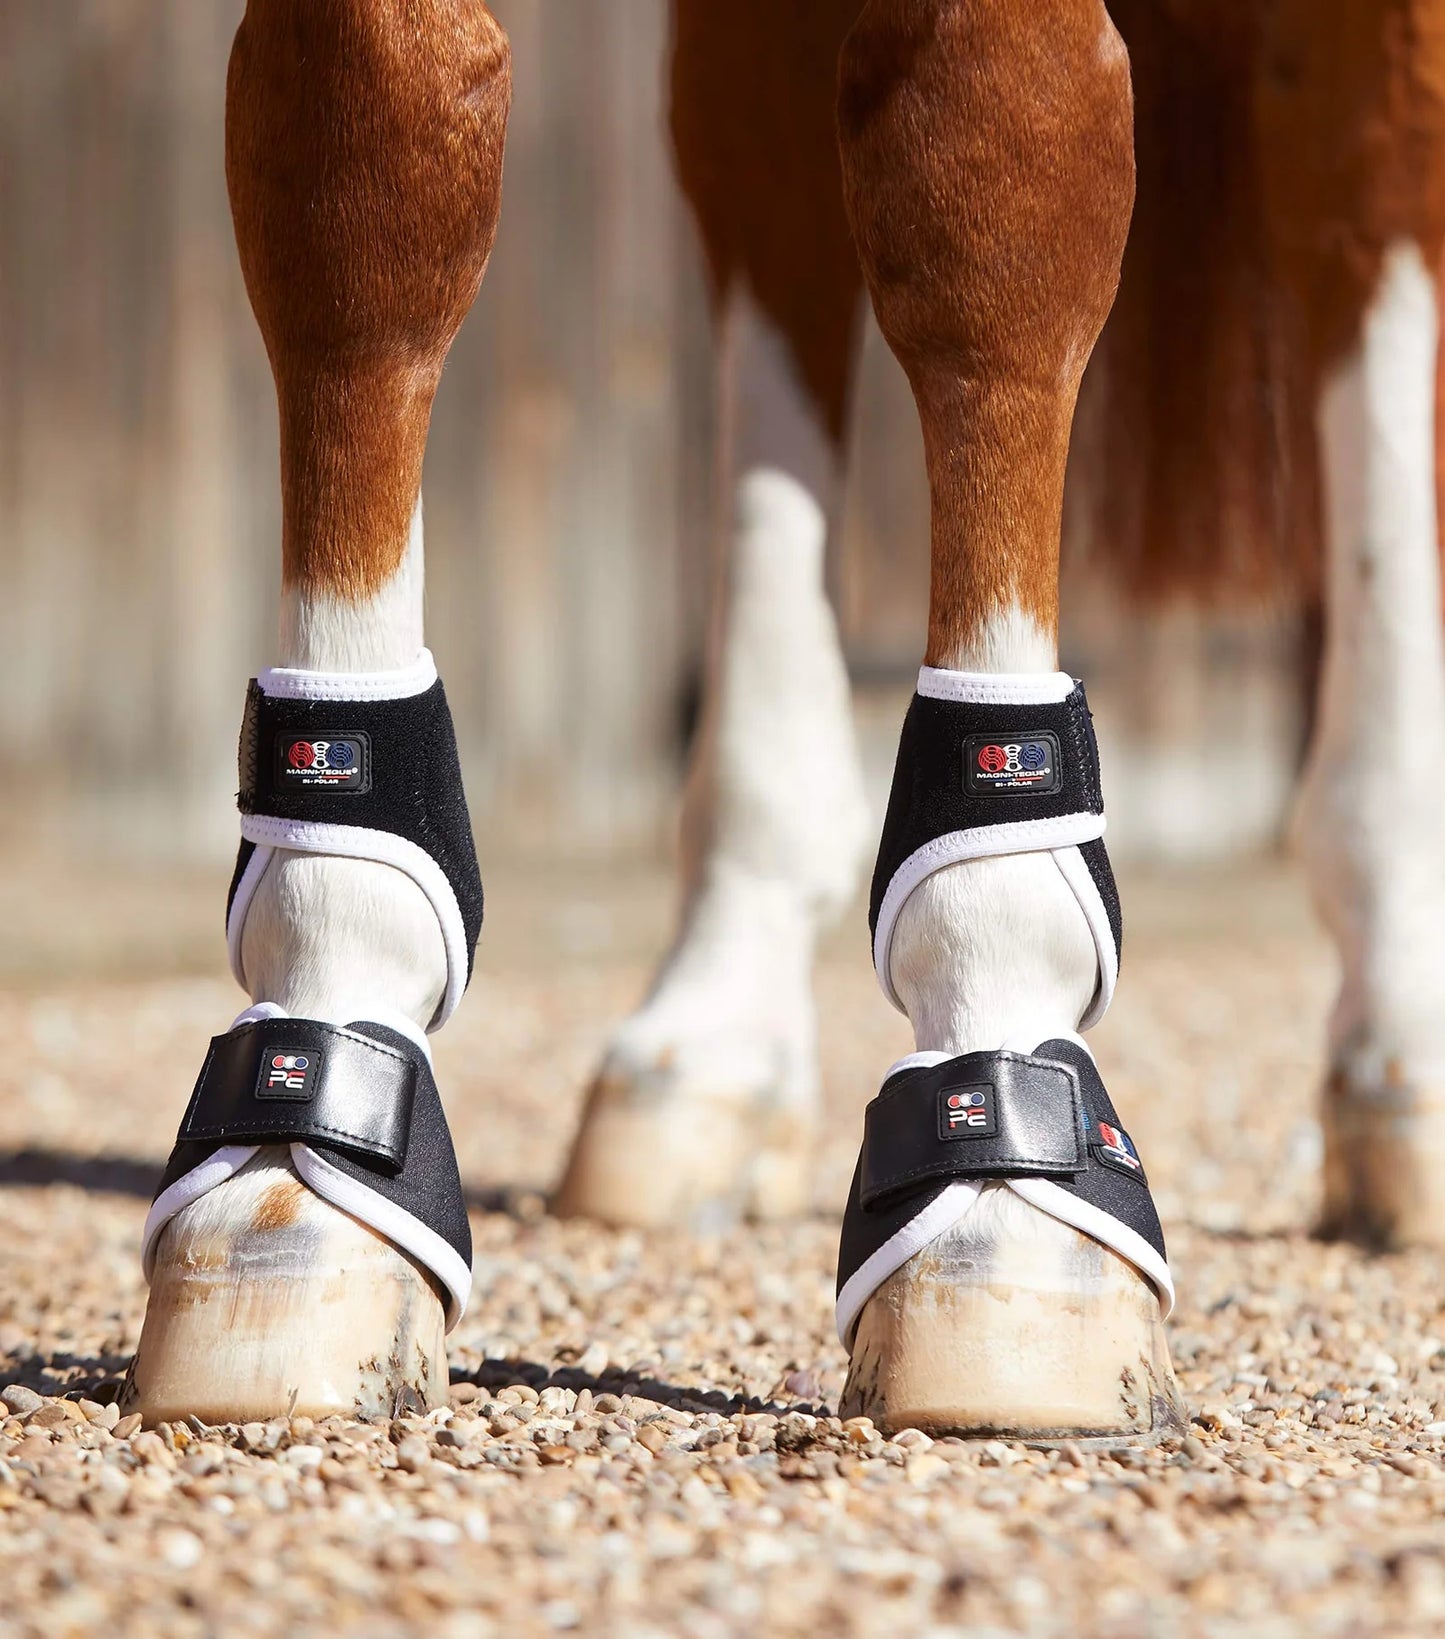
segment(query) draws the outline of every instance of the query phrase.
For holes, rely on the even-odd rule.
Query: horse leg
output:
[[[495,230],[509,85],[506,37],[479,0],[250,0],[231,55],[227,105],[227,170],[241,264],[275,377],[280,413],[284,530],[280,670],[263,674],[264,691],[340,712],[415,698],[434,675],[422,641],[422,548],[419,484],[432,398],[446,351],[478,289]],[[151,1421],[194,1413],[209,1421],[238,1421],[289,1412],[389,1414],[399,1405],[432,1404],[447,1391],[442,1283],[432,1265],[334,1205],[343,1168],[294,1143],[217,1150],[208,1164],[240,1168],[169,1215],[150,1246],[151,1292],[128,1401]],[[403,867],[300,845],[255,847],[238,883],[248,904],[232,921],[233,963],[256,1004],[248,1016],[344,1026],[359,1020],[419,1064],[427,1025],[441,1018],[455,960],[432,899]],[[313,1180],[332,1179],[324,1200]]]
[[[1438,1025],[1445,986],[1445,874],[1438,841],[1445,804],[1445,643],[1442,639],[1437,427],[1442,252],[1445,248],[1445,122],[1434,90],[1445,62],[1445,32],[1405,25],[1403,5],[1358,9],[1342,3],[1323,9],[1294,3],[1271,11],[1273,53],[1293,65],[1290,76],[1266,79],[1261,96],[1270,168],[1266,180],[1277,260],[1296,309],[1304,313],[1316,408],[1325,556],[1326,641],[1314,740],[1297,804],[1296,828],[1316,902],[1339,950],[1343,974],[1329,1034],[1330,1067],[1324,1092],[1324,1229],[1379,1245],[1445,1244],[1445,1044]]]
[[[850,900],[862,868],[866,823],[846,676],[824,583],[825,544],[841,481],[841,456],[862,286],[842,206],[834,121],[835,59],[858,0],[815,0],[781,9],[764,0],[720,8],[705,0],[677,0],[673,77],[673,132],[679,170],[710,260],[721,354],[720,422],[727,465],[723,553],[702,714],[684,806],[685,902],[676,939],[643,1005],[615,1031],[594,1084],[558,1196],[559,1210],[640,1225],[723,1222],[740,1210],[769,1218],[806,1210],[817,1086],[811,968],[816,931]]]
[[[880,327],[909,375],[922,422],[932,500],[932,580],[926,665],[904,735],[874,891],[878,975],[912,1022],[919,1052],[895,1067],[873,1107],[840,1255],[839,1330],[852,1355],[842,1414],[867,1413],[883,1425],[1036,1436],[1152,1436],[1177,1425],[1177,1404],[1160,1315],[1170,1287],[1161,1244],[1144,1246],[1144,1178],[1077,1033],[1108,1001],[1118,934],[1103,926],[1102,817],[1086,797],[1087,712],[1072,680],[1057,673],[1057,574],[1065,461],[1080,376],[1114,296],[1133,197],[1131,98],[1127,57],[1101,0],[870,0],[844,49],[839,107],[845,195]],[[1030,1169],[1074,1174],[1096,1203],[1133,1190],[1134,1230]],[[1057,1146],[1038,1137],[1044,1118],[1059,1121]]]

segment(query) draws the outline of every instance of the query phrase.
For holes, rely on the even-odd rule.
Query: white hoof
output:
[[[292,1170],[285,1147],[267,1147],[233,1177],[178,1212],[160,1235],[141,1340],[125,1388],[124,1410],[141,1413],[147,1424],[193,1415],[210,1424],[254,1421],[282,1415],[389,1417],[401,1409],[424,1409],[443,1402],[448,1388],[444,1304],[430,1276],[389,1242],[312,1193]]]
[[[1335,1070],[1325,1088],[1322,1109],[1324,1144],[1324,1203],[1321,1233],[1352,1239],[1374,1247],[1445,1246],[1445,1093],[1439,1086],[1417,1085],[1403,1074],[1385,1075],[1375,1085],[1364,1085],[1345,1070]]]
[[[799,1215],[808,1209],[817,1099],[815,1026],[811,989],[812,923],[793,890],[736,874],[700,901],[649,1002],[619,1028],[593,1086],[555,1204],[560,1212],[634,1227],[718,1227],[743,1216],[767,1219]]]
[[[987,1186],[969,1215],[894,1273],[867,1301],[857,1324],[840,1416],[867,1416],[887,1432],[913,1426],[935,1435],[998,1436],[1035,1440],[1151,1440],[1183,1431],[1184,1420],[1155,1291],[1133,1266],[1094,1240],[1041,1212],[998,1183]]]

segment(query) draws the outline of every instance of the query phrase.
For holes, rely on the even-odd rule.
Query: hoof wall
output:
[[[1445,1104],[1431,1099],[1414,1087],[1363,1090],[1338,1071],[1326,1086],[1322,1110],[1324,1145],[1324,1204],[1319,1232],[1326,1237],[1349,1239],[1370,1247],[1386,1249],[1414,1246],[1445,1246]]]
[[[591,1218],[614,1226],[644,1229],[679,1228],[708,1232],[726,1228],[742,1219],[771,1220],[803,1215],[809,1210],[813,1123],[804,1113],[710,1091],[688,1092],[663,1075],[657,1088],[604,1073],[595,1081],[553,1208],[562,1216]]]
[[[125,1386],[123,1410],[142,1414],[147,1425],[193,1415],[206,1423],[261,1421],[280,1415],[387,1417],[444,1403],[448,1385],[444,1307],[430,1277],[413,1261],[365,1226],[314,1196],[287,1165],[285,1150],[263,1150],[245,1169],[180,1212],[162,1231],[140,1343]]]
[[[1185,1417],[1172,1370],[1157,1295],[1132,1265],[1080,1232],[1049,1218],[998,1185],[985,1192],[967,1219],[912,1258],[874,1293],[859,1316],[840,1416],[867,1416],[886,1433],[914,1427],[933,1435],[1012,1438],[1041,1443],[1084,1440],[1102,1444],[1147,1443],[1185,1431]]]

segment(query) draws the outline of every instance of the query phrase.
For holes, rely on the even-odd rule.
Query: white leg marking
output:
[[[355,601],[324,592],[304,592],[294,587],[283,590],[280,618],[282,665],[337,672],[397,670],[413,663],[423,648],[424,557],[422,504],[419,498],[411,521],[406,551],[396,572],[370,598]]]
[[[739,399],[749,417],[738,438],[748,448],[770,439],[808,480],[774,466],[751,465],[737,481],[719,640],[713,644],[700,737],[685,802],[687,902],[678,939],[645,1006],[617,1032],[608,1066],[627,1075],[665,1058],[689,1079],[732,1090],[768,1090],[795,1104],[811,1103],[816,1083],[811,967],[816,930],[846,907],[859,883],[872,839],[854,732],[848,679],[823,577],[835,460],[810,399],[798,382],[782,341],[749,305],[739,310]]]
[[[983,626],[956,650],[939,658],[935,663],[938,667],[964,671],[1014,673],[1054,673],[1058,663],[1056,638],[1032,615],[1015,605],[1000,610],[990,617]]]
[[[1088,1009],[1098,983],[1098,960],[1087,917],[1051,854],[1046,852],[967,861],[933,873],[907,898],[894,931],[890,967],[894,986],[913,1025],[918,1049],[959,1053],[997,1049],[1007,1039],[1026,1036],[1036,1041],[1075,1030]],[[1002,610],[966,645],[944,659],[950,669],[1007,673],[1052,673],[1057,664],[1055,639],[1019,608]]]
[[[772,1092],[788,1102],[811,1103],[815,1089],[811,964],[816,929],[846,906],[858,882],[871,838],[853,732],[846,674],[823,582],[824,512],[802,486],[782,472],[757,469],[740,481],[725,642],[689,798],[688,830],[695,855],[680,936],[646,1005],[622,1026],[614,1040],[609,1067],[624,1074],[642,1070],[664,1055],[689,1083]]]
[[[1391,246],[1357,345],[1325,383],[1318,414],[1325,502],[1328,632],[1317,732],[1298,805],[1297,830],[1319,908],[1341,950],[1344,977],[1331,1028],[1335,1064],[1360,1091],[1445,1079],[1445,1042],[1438,1025],[1445,992],[1445,867],[1441,854],[1441,817],[1445,812],[1445,673],[1436,499],[1435,394],[1438,318],[1434,280],[1414,243]]]
[[[446,984],[446,952],[436,914],[420,887],[402,872],[381,863],[277,850],[261,877],[246,915],[240,958],[253,1001],[275,1000],[291,1013],[342,1024],[368,1016],[368,1009],[391,1008],[425,1026],[434,1014]],[[322,671],[388,672],[413,665],[423,647],[423,537],[421,503],[417,502],[405,555],[396,573],[372,598],[356,602],[289,589],[282,597],[280,665]]]

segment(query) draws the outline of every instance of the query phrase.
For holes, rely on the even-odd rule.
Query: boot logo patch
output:
[[[997,1134],[996,1090],[991,1082],[943,1088],[939,1094],[939,1137],[944,1140],[993,1137]]]
[[[370,738],[360,731],[342,731],[302,736],[291,730],[277,736],[275,762],[276,788],[282,792],[297,790],[360,793],[371,789]]]
[[[313,1095],[323,1056],[319,1051],[288,1048],[272,1048],[263,1053],[256,1091],[257,1099],[300,1101],[309,1100]]]
[[[1132,1142],[1126,1133],[1111,1124],[1100,1121],[1098,1125],[1099,1141],[1093,1145],[1094,1154],[1105,1164],[1143,1179],[1142,1163]]]
[[[1058,736],[1046,730],[1012,735],[977,735],[967,738],[964,749],[964,787],[970,795],[1050,794],[1059,791],[1062,781]]]

